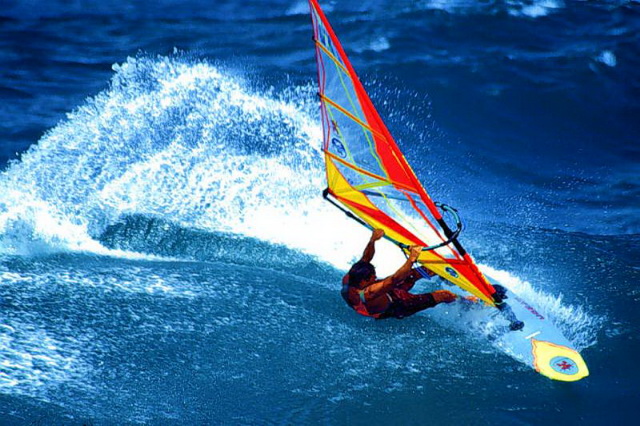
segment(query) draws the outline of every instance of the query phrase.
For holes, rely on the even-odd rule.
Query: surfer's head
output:
[[[349,285],[358,287],[362,281],[366,281],[371,279],[375,279],[376,275],[376,272],[374,267],[371,263],[363,261],[359,261],[352,266],[349,272]]]

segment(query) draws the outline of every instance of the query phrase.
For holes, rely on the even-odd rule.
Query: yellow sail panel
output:
[[[330,188],[337,199],[354,214],[373,228],[383,229],[386,236],[393,240],[408,246],[416,244],[425,245],[426,242],[408,232],[390,219],[387,215],[382,212],[360,191],[351,186],[339,171],[331,155],[326,154],[327,178]],[[478,291],[476,287],[467,279],[463,275],[459,275],[452,266],[458,264],[464,265],[463,261],[455,259],[446,259],[432,251],[421,252],[418,261],[426,267],[441,276],[446,276],[448,280],[481,299],[489,305],[494,305],[493,300],[483,293]]]

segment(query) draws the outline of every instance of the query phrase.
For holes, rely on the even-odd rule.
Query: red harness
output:
[[[366,300],[364,294],[364,290],[353,287],[349,285],[349,278],[348,274],[343,278],[342,283],[343,285],[341,293],[343,298],[350,307],[354,309],[357,313],[368,317],[379,318],[383,313],[370,313],[367,308],[366,304]],[[357,299],[356,303],[352,302]]]

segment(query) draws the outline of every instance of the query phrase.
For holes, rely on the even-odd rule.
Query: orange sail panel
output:
[[[309,0],[315,42],[322,124],[324,132],[323,149],[325,154],[326,174],[329,192],[333,198],[373,228],[384,229],[386,236],[403,245],[419,244],[425,246],[433,246],[447,241],[447,232],[443,227],[442,215],[419,181],[376,110],[327,19],[316,0]],[[437,274],[480,298],[488,304],[494,305],[492,294],[496,292],[458,242],[423,252],[418,260]]]

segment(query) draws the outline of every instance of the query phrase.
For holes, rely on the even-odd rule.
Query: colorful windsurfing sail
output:
[[[460,222],[453,232],[443,217],[445,210],[457,217],[454,209],[434,202],[424,189],[385,125],[360,81],[339,41],[316,0],[309,0],[316,52],[321,116],[324,132],[323,146],[328,187],[324,194],[339,207],[345,209],[371,228],[382,228],[388,237],[406,251],[408,246],[418,244],[426,247],[419,258],[420,262],[443,278],[455,284],[492,306],[502,302],[499,294],[483,275],[457,239],[461,226]]]

